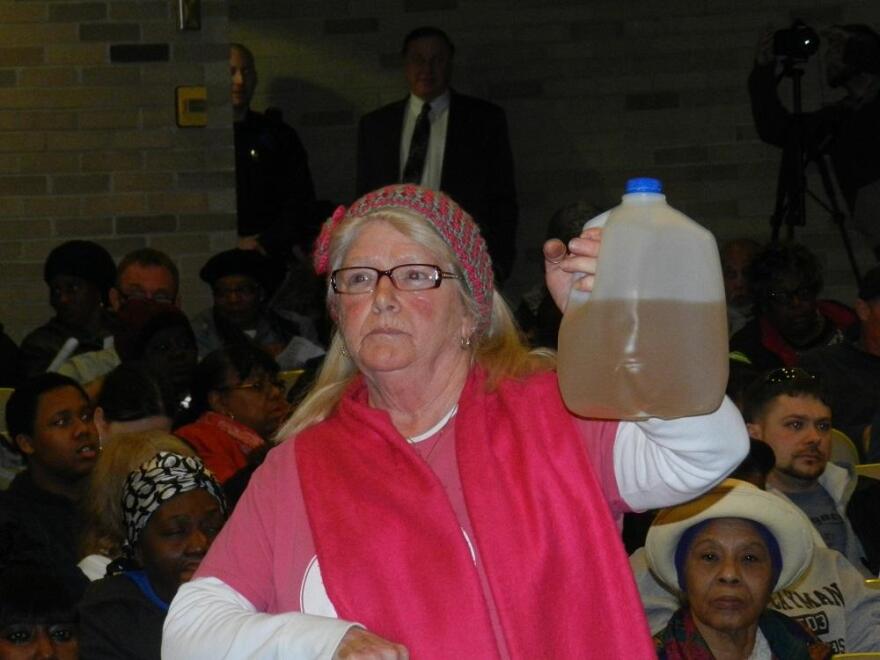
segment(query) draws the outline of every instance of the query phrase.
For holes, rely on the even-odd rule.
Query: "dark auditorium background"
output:
[[[232,113],[229,104],[228,41],[241,41],[253,49],[261,76],[253,107],[279,106],[306,145],[319,198],[349,202],[354,192],[356,123],[361,114],[405,95],[398,49],[403,35],[413,27],[429,23],[445,29],[456,43],[454,87],[501,104],[508,113],[521,212],[518,262],[506,291],[513,298],[536,281],[540,267],[538,248],[553,210],[581,198],[606,208],[617,202],[626,177],[643,173],[664,179],[670,202],[708,227],[721,239],[745,235],[768,238],[780,152],[758,141],[751,119],[746,84],[758,35],[769,26],[784,27],[797,17],[818,28],[837,23],[880,24],[880,4],[875,0],[785,2],[776,0],[201,0],[201,29],[178,30],[178,0],[0,1],[0,320],[16,341],[46,318],[49,309],[41,264],[52,247],[73,237],[100,240],[116,257],[145,244],[170,253],[182,268],[184,308],[191,314],[209,304],[209,293],[196,274],[210,254],[233,246],[235,219]],[[826,296],[852,303],[855,289],[837,231],[813,202],[808,203],[808,224],[797,235],[821,257],[827,272]],[[200,128],[178,128],[175,116],[175,87],[207,86],[208,125]],[[820,75],[821,56],[811,59],[804,80],[804,109],[835,99]],[[873,262],[871,253],[856,239],[857,255],[864,269]]]

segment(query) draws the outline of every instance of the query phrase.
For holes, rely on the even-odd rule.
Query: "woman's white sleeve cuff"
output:
[[[258,613],[245,597],[216,577],[197,578],[182,585],[172,603],[164,624],[162,646],[162,659],[210,660],[231,659],[242,660],[248,658],[298,660],[331,660],[347,630],[358,624],[337,619],[294,612],[279,614]]]
[[[719,409],[709,414],[669,420],[653,419],[637,422],[620,422],[614,444],[614,471],[621,497],[634,510],[638,511],[674,505],[697,496],[717,484],[745,458],[749,448],[748,433],[740,412],[726,396]]]

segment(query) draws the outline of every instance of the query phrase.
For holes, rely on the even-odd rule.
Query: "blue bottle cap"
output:
[[[663,188],[662,183],[659,179],[653,178],[642,177],[640,178],[632,178],[627,181],[625,191],[626,194],[635,193],[663,193]]]

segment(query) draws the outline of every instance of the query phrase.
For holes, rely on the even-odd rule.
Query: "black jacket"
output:
[[[26,470],[15,477],[8,490],[0,493],[0,564],[27,563],[45,567],[47,571],[58,574],[75,597],[83,593],[88,580],[77,566],[77,550],[80,525],[76,503],[61,496],[42,490],[35,485],[29,472]]]
[[[244,120],[234,124],[238,226],[238,236],[257,235],[261,244],[272,257],[287,258],[292,245],[299,245],[308,253],[323,219],[315,214],[315,192],[308,165],[307,154],[295,130],[282,121],[277,111],[264,114],[248,111]]]
[[[513,162],[505,113],[499,106],[480,99],[453,92],[451,96],[440,188],[473,216],[486,240],[496,271],[503,280],[509,275],[515,258],[516,230],[518,215]],[[362,117],[359,125],[356,193],[361,195],[399,180],[400,168],[400,143],[407,98],[378,109]]]
[[[162,628],[167,612],[151,601],[134,582],[123,574],[117,574],[91,583],[79,607],[80,629],[80,652],[84,660],[159,660],[161,652]]]

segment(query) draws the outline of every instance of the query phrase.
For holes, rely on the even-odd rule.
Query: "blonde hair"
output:
[[[162,431],[153,431],[113,435],[113,440],[105,446],[90,476],[89,484],[81,506],[85,525],[80,536],[80,557],[99,554],[115,559],[122,554],[122,544],[126,535],[121,503],[123,486],[129,474],[161,451],[168,451],[187,456],[195,456],[193,449],[181,439]]]
[[[537,372],[555,369],[556,359],[553,350],[542,348],[530,350],[519,331],[510,308],[498,291],[494,289],[491,314],[487,329],[471,338],[471,363],[479,365],[486,371],[489,391],[496,388],[501,381],[508,378],[521,378]],[[480,309],[467,286],[462,267],[452,250],[436,229],[422,217],[408,211],[384,209],[346,222],[338,229],[330,245],[330,272],[340,267],[349,249],[363,227],[369,222],[380,220],[386,222],[409,238],[419,243],[436,255],[442,267],[451,269],[460,279],[443,281],[458,287],[466,313],[477,320]],[[312,388],[287,422],[276,433],[274,442],[280,442],[327,418],[337,406],[345,389],[357,373],[354,363],[342,350],[344,346],[340,331],[335,328],[325,360]],[[328,281],[327,303],[331,311],[335,302],[335,295]]]

